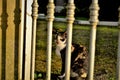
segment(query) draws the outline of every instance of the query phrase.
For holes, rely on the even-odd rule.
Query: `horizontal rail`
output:
[[[117,27],[118,26],[118,22],[116,21],[117,22],[113,21],[99,21],[98,25],[103,26],[116,26]],[[74,24],[86,25],[90,25],[89,21],[85,20],[76,20],[75,19]],[[55,21],[60,22],[66,22],[66,18],[55,18],[54,22]],[[38,19],[42,19],[42,20],[46,19],[45,15],[43,14],[44,15],[40,14],[39,13]]]

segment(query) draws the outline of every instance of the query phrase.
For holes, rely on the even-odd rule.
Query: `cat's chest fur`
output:
[[[55,51],[58,56],[61,56],[61,52],[60,54],[61,50],[63,50],[66,46],[66,44],[57,44],[56,49]]]

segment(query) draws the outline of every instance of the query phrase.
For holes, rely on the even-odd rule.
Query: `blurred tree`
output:
[[[89,18],[89,7],[91,3],[91,0],[76,0],[74,1],[76,8],[75,13],[76,11],[75,16],[78,17],[82,17]]]
[[[99,12],[99,19],[102,20],[113,21],[117,21],[118,19],[118,8],[120,5],[120,0],[99,0],[100,11]]]
[[[117,21],[118,19],[118,8],[120,5],[120,0],[98,0],[99,2],[100,9],[99,12],[99,19],[102,20],[113,21]],[[89,7],[92,1],[93,0],[74,0],[75,6],[76,6],[75,13],[75,17],[80,17],[89,18]],[[46,7],[48,3],[47,4],[48,0],[38,0],[39,6],[39,13],[45,13],[46,15],[46,9],[47,11]],[[60,14],[55,13],[57,14],[57,16],[61,15],[59,16],[66,16],[66,9],[65,9],[63,10],[62,10]],[[68,1],[69,0],[65,0],[65,7],[66,5]],[[56,2],[56,0],[55,0],[55,4]]]
[[[46,14],[47,12],[47,8],[48,0],[38,0],[39,7],[38,8],[38,13],[42,13]]]

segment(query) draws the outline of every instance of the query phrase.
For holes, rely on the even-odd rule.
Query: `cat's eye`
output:
[[[61,39],[59,40],[64,41],[66,39]]]

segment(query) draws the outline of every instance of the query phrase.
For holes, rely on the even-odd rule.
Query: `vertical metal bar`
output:
[[[65,64],[66,62],[65,69],[65,80],[70,80],[70,72],[71,58],[71,50],[72,36],[72,24],[68,24],[67,33],[67,39],[68,37],[67,42],[66,55],[66,61]]]
[[[66,62],[65,69],[65,80],[70,80],[70,72],[71,58],[71,51],[72,37],[72,30],[74,19],[74,11],[75,9],[74,0],[70,0],[68,1],[67,10],[67,44],[66,53],[66,57],[65,64]]]
[[[31,64],[31,80],[34,80],[34,76],[35,66],[35,59],[36,45],[36,26],[38,14],[38,5],[37,0],[33,0],[32,7],[32,49],[31,53],[32,51],[31,56],[31,61],[32,59]]]
[[[3,76],[2,71],[2,27],[1,27],[0,30],[0,80],[2,79],[2,74]],[[0,5],[0,9],[1,13],[0,11],[1,17],[0,16],[1,23],[0,21],[1,26],[2,26],[2,24],[1,25],[2,22],[2,10],[3,8],[2,7],[3,3],[2,5],[2,0],[0,0],[1,1]]]
[[[94,63],[95,59],[94,61],[95,57],[95,49],[96,35],[96,26],[92,26],[91,30],[90,39],[89,54],[90,52],[89,59],[90,57],[89,62],[89,72],[88,76],[89,80],[93,80],[94,70]]]
[[[54,10],[55,6],[54,5],[53,0],[49,0],[49,2],[47,6],[47,17],[46,17],[48,22],[47,23],[47,31],[48,29],[47,34],[47,70],[46,68],[47,71],[46,76],[46,80],[50,80],[51,78],[51,56],[52,52],[51,54],[52,50],[52,29],[54,17]]]
[[[51,78],[51,56],[52,52],[51,54],[52,50],[51,48],[52,44],[52,31],[51,33],[52,29],[52,24],[53,26],[52,22],[48,22],[48,25],[47,26],[48,30],[47,35],[48,33],[47,38],[48,36],[47,41],[47,75],[46,76],[47,80],[50,80]]]
[[[24,55],[23,60],[23,80],[30,80],[31,76],[31,55],[32,51],[31,53],[32,49],[32,15],[31,17],[32,11],[31,12],[32,8],[31,6],[33,2],[33,0],[24,0],[25,2],[25,15],[24,13],[25,17],[24,15],[25,19],[24,17],[25,21],[25,25],[24,23],[25,28],[23,29],[25,29],[24,32],[24,47],[23,54],[24,52],[23,57]]]
[[[119,12],[119,17],[118,26],[119,30],[118,39],[118,48],[117,61],[117,80],[120,80],[120,6],[118,10]]]
[[[23,59],[23,50],[24,36],[24,15],[25,11],[24,13],[25,9],[24,11],[25,5],[24,6],[25,2],[26,1],[22,0],[21,5],[22,5],[21,16],[21,27],[19,27],[19,43],[18,56],[18,80],[22,80],[22,71],[23,67],[22,69]]]
[[[98,0],[92,0],[92,3],[90,7],[90,20],[89,20],[92,27],[91,30],[90,39],[89,52],[89,67],[88,80],[93,80],[94,72],[94,65],[95,59],[94,61],[95,57],[95,51],[96,37],[96,28],[98,21],[98,12],[99,8],[98,4]]]

